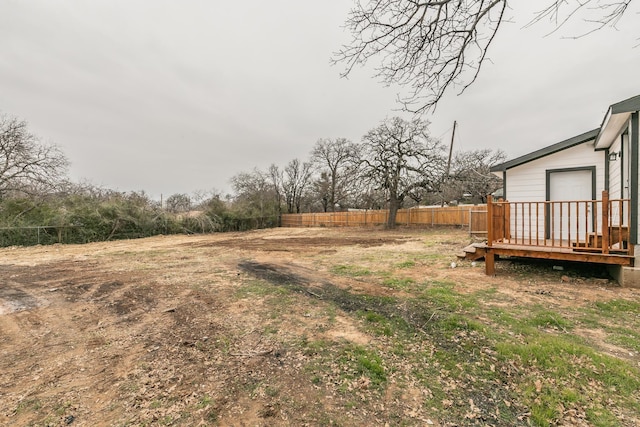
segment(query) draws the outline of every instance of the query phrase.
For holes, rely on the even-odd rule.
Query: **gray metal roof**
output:
[[[532,161],[586,142],[596,138],[601,128],[598,128],[574,137],[541,149],[511,160],[491,167],[490,172],[500,172]],[[637,99],[637,102],[640,102],[640,96],[631,99]],[[630,100],[621,102],[621,104]]]
[[[638,95],[623,101],[610,105],[611,114],[617,114],[631,112],[640,111],[640,95]]]

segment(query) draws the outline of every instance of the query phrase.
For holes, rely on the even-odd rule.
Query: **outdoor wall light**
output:
[[[617,157],[621,157],[621,151],[619,152],[615,152],[609,153],[609,158],[608,156],[609,161],[615,161],[619,158]]]

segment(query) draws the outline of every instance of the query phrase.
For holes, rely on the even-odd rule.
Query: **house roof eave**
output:
[[[611,114],[629,113],[640,110],[640,95],[637,95],[626,100],[610,105]]]
[[[598,135],[600,131],[600,127],[576,136],[549,146],[497,165],[492,166],[490,169],[491,172],[501,172],[506,170],[538,159],[595,139]]]
[[[640,110],[640,95],[638,95],[611,105],[607,111],[602,123],[600,133],[596,139],[595,146],[596,149],[605,149],[611,146],[613,142],[623,131],[630,117],[631,113]]]

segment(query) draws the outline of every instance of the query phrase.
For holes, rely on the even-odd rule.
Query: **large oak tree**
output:
[[[391,228],[395,227],[397,210],[401,207],[404,200],[410,192],[417,188],[431,189],[441,178],[445,168],[444,148],[440,141],[431,137],[428,132],[428,122],[417,119],[406,121],[399,117],[383,120],[379,126],[371,130],[364,136],[361,148],[363,173],[364,178],[369,180],[387,193],[389,212],[387,226]]]

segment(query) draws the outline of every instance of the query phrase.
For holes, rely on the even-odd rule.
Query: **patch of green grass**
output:
[[[382,283],[385,286],[395,289],[406,289],[411,287],[415,282],[412,278],[403,278],[389,277],[391,278],[384,279]]]
[[[351,277],[357,277],[368,276],[373,274],[369,269],[353,265],[336,265],[331,268],[331,272],[337,275]]]
[[[463,309],[468,309],[476,306],[476,302],[468,296],[460,294],[454,290],[455,284],[451,282],[439,281],[427,282],[419,297],[420,300],[427,302],[431,305],[450,312],[454,312]]]
[[[381,357],[373,351],[357,345],[348,345],[343,350],[338,359],[343,367],[343,374],[346,378],[355,379],[364,376],[368,378],[373,386],[377,387],[386,382],[387,378]]]
[[[418,260],[429,262],[445,260],[450,260],[452,256],[451,254],[445,251],[441,252],[443,253],[437,252],[439,253],[426,253],[420,254],[415,256],[415,259]]]
[[[623,327],[617,327],[608,329],[609,335],[607,341],[611,343],[625,348],[640,353],[640,332]]]
[[[267,385],[264,389],[265,395],[269,396],[270,397],[276,397],[280,392],[279,388],[275,386],[271,386]]]
[[[496,349],[504,361],[517,360],[527,374],[523,379],[523,399],[525,404],[531,407],[531,420],[537,426],[551,426],[560,415],[556,409],[560,407],[570,407],[574,404],[584,407],[600,406],[598,420],[611,420],[616,418],[607,408],[609,399],[614,393],[623,406],[631,404],[633,395],[640,386],[640,372],[623,361],[597,353],[591,348],[582,343],[572,335],[553,335],[538,333],[531,333],[520,343],[502,341],[496,344]],[[595,424],[597,419],[586,418]]]
[[[573,324],[570,320],[564,319],[560,314],[544,309],[539,310],[541,311],[536,311],[533,316],[526,320],[526,324],[534,327],[545,328],[551,328],[558,329],[566,331],[573,328]]]
[[[290,292],[287,288],[280,286],[276,286],[264,280],[254,279],[256,280],[250,280],[244,283],[237,290],[235,295],[239,298],[255,297],[276,296],[281,296],[290,294]]]
[[[200,400],[196,406],[197,409],[203,409],[209,406],[213,403],[213,399],[208,395],[204,395]]]
[[[609,411],[601,407],[594,408],[587,408],[586,412],[587,418],[594,426],[599,427],[604,427],[615,426],[620,425],[618,419]]]
[[[369,330],[375,334],[389,337],[399,332],[406,332],[409,327],[403,319],[399,318],[395,318],[389,319],[385,316],[379,313],[371,311],[358,311],[357,314],[364,319]]]
[[[327,341],[323,340],[317,340],[309,341],[307,336],[303,336],[299,344],[302,349],[303,354],[307,356],[322,355],[326,355],[330,345]]]
[[[403,269],[407,268],[411,268],[415,267],[416,263],[414,260],[409,260],[396,264],[396,268]]]
[[[615,299],[608,301],[596,302],[595,307],[599,315],[603,315],[609,317],[613,317],[624,316],[630,313],[637,314],[640,310],[640,303],[633,301],[626,300],[622,299]]]
[[[587,308],[583,310],[579,322],[583,328],[598,329],[605,331],[607,335],[606,340],[608,342],[622,347],[631,351],[640,352],[640,309],[640,304],[634,301],[630,301],[621,299],[616,299],[608,301],[599,301]]]

